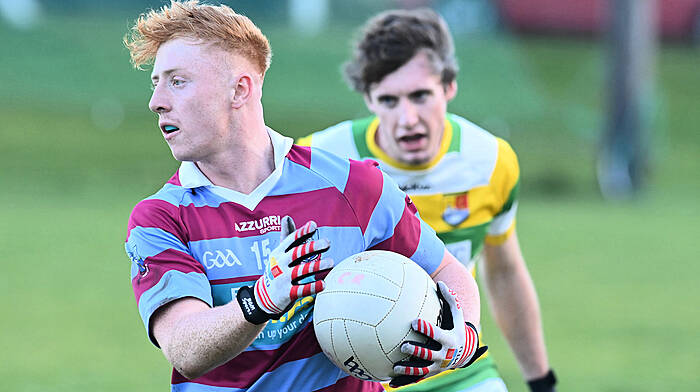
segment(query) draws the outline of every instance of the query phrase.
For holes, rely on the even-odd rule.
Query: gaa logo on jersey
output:
[[[468,198],[468,192],[452,194],[446,194],[444,199],[446,205],[442,215],[444,221],[452,226],[457,226],[464,222],[469,217],[470,213]]]

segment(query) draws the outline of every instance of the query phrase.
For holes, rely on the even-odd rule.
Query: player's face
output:
[[[159,47],[152,72],[153,92],[148,107],[159,116],[159,127],[175,158],[182,161],[203,161],[214,158],[216,154],[222,152],[231,136],[230,83],[225,64],[225,52],[215,47],[199,44],[191,40],[179,38],[168,41]]]
[[[370,86],[369,94],[365,98],[368,108],[379,117],[380,122],[376,137],[376,141],[381,149],[392,158],[407,164],[420,164],[427,163],[438,154],[444,126],[447,104],[456,94],[456,82],[444,85],[425,53],[418,53],[411,60],[395,71],[384,77],[381,81]]]

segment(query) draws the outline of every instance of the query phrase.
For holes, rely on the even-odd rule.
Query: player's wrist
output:
[[[465,364],[458,367],[465,368],[471,365],[477,360],[488,350],[488,346],[480,346],[478,330],[471,322],[465,321],[465,328],[467,335],[467,340],[472,339],[473,345],[473,352]],[[467,347],[464,348],[467,349]]]
[[[459,368],[468,366],[471,362],[471,360],[475,353],[478,348],[479,342],[478,336],[478,332],[475,326],[466,320],[464,323],[464,336],[465,336],[462,349],[457,351],[463,351],[463,358],[456,361],[454,366],[452,367]]]
[[[237,292],[236,297],[245,319],[252,324],[257,325],[263,324],[272,318],[272,315],[262,310],[255,297],[253,288],[248,286],[242,286]]]
[[[557,380],[555,374],[551,368],[544,376],[530,380],[529,379],[527,383],[531,392],[555,392],[557,388],[555,388]]]

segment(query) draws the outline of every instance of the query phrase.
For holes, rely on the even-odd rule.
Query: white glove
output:
[[[401,352],[412,355],[410,359],[397,362],[394,367],[394,371],[397,376],[391,380],[390,386],[395,387],[408,384],[441,372],[445,370],[468,366],[481,356],[487,350],[487,346],[479,347],[478,331],[474,325],[469,322],[465,322],[460,303],[454,291],[450,290],[444,282],[440,281],[438,293],[442,303],[442,328],[422,319],[417,319],[412,322],[412,329],[430,338],[426,343],[407,341],[401,344]]]
[[[292,305],[297,299],[320,292],[326,287],[322,279],[318,279],[318,274],[330,270],[333,266],[333,260],[329,258],[322,258],[320,254],[327,251],[330,245],[327,239],[309,241],[317,229],[316,222],[310,221],[295,231],[295,224],[288,215],[281,219],[281,233],[279,245],[271,252],[262,276],[256,281],[253,287],[243,287],[238,291],[237,298],[247,320],[254,324],[261,324],[269,320],[281,317]]]

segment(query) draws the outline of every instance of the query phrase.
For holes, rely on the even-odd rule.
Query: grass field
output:
[[[540,293],[550,358],[559,375],[562,391],[695,391],[700,389],[700,315],[698,311],[700,211],[698,206],[700,158],[698,50],[668,45],[659,52],[657,93],[654,102],[654,169],[648,191],[636,200],[606,203],[596,194],[593,158],[604,117],[604,50],[599,44],[587,41],[489,36],[457,40],[462,69],[459,97],[449,108],[509,138],[521,158],[523,181],[519,225],[521,243]],[[0,59],[0,163],[0,240],[6,272],[0,275],[0,296],[2,300],[0,389],[11,391],[151,391],[168,389],[169,367],[159,351],[149,344],[139,318],[128,278],[129,263],[123,249],[127,216],[134,204],[160,187],[177,167],[145,107],[149,92],[147,74],[130,70],[127,53],[120,45],[127,21],[51,19],[33,32],[16,32],[0,26],[4,54]],[[294,137],[347,118],[365,114],[362,101],[344,86],[337,71],[347,52],[348,29],[337,28],[322,38],[305,39],[274,26],[268,30],[275,54],[263,94],[268,124]],[[485,311],[488,342],[512,391],[525,391],[514,359]],[[111,116],[111,123],[96,125]]]

